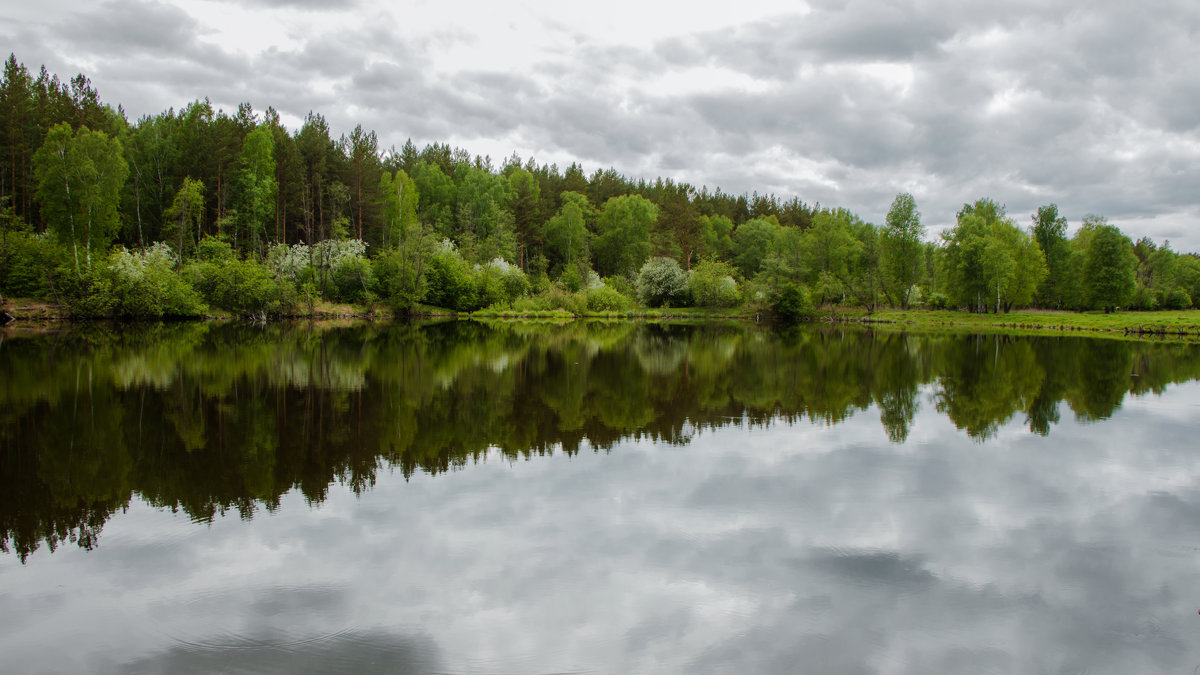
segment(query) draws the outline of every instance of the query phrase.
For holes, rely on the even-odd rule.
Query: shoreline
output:
[[[1089,334],[1098,337],[1122,337],[1134,339],[1169,339],[1188,342],[1200,341],[1200,310],[1101,313],[1048,310],[1027,310],[1001,314],[976,314],[952,310],[900,309],[879,309],[871,311],[855,307],[834,307],[816,311],[804,324],[853,325],[886,331],[957,332],[1041,335]],[[771,324],[770,312],[743,307],[719,309],[681,308],[640,309],[623,312],[586,312],[577,314],[564,310],[514,311],[510,310],[484,310],[461,312],[428,306],[419,306],[407,314],[363,306],[327,304],[311,311],[273,317],[270,321],[308,321],[434,319],[493,321],[558,321],[599,320],[719,322],[738,321],[759,324]],[[139,318],[70,316],[61,305],[37,301],[7,300],[0,308],[0,328],[44,324],[78,324],[94,322],[137,323],[149,322],[234,321],[264,322],[265,318],[220,313],[196,317],[147,317]]]

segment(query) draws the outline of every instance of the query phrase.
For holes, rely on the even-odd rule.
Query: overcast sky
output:
[[[273,105],[293,130],[310,109],[325,115],[339,134],[360,123],[378,133],[382,147],[445,141],[498,161],[514,152],[562,167],[578,160],[587,172],[610,167],[631,177],[666,177],[736,193],[755,191],[850,208],[868,221],[881,222],[896,192],[913,192],[930,231],[951,223],[961,203],[988,196],[1004,204],[1022,227],[1038,205],[1056,202],[1073,227],[1088,213],[1104,215],[1131,235],[1171,240],[1177,249],[1200,250],[1200,5],[1190,2],[1066,2],[852,1],[645,2],[368,2],[364,0],[108,1],[43,0],[35,3],[8,2],[0,19],[0,39],[32,70],[43,64],[65,78],[82,70],[109,104],[123,104],[131,120],[206,97],[227,111],[248,100],[258,111]]]

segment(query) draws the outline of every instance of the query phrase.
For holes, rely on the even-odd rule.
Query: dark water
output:
[[[779,333],[744,326],[458,325],[261,328],[196,324],[117,331],[96,327],[48,335],[0,334],[0,655],[5,672],[193,673],[224,672],[537,673],[1194,673],[1200,655],[1200,347],[1094,339],[895,335],[813,330]]]

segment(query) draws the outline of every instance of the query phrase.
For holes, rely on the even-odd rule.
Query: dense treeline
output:
[[[973,438],[988,438],[1015,417],[1036,434],[1049,435],[1067,408],[1084,421],[1109,418],[1129,393],[1161,392],[1171,383],[1200,378],[1200,353],[1192,345],[1077,338],[897,334],[808,329],[762,332],[746,324],[668,326],[630,322],[542,324],[508,322],[334,326],[312,323],[302,329],[234,323],[158,323],[112,333],[100,326],[0,341],[0,549],[26,556],[42,542],[93,545],[103,523],[137,496],[203,521],[230,510],[248,517],[259,507],[273,508],[293,488],[319,503],[335,481],[365,491],[383,468],[436,473],[477,460],[494,448],[509,458],[613,447],[623,439],[646,438],[685,444],[693,434],[733,424],[770,424],[781,421],[835,424],[874,407],[888,439],[904,442],[922,405],[936,410]]]
[[[1064,219],[1053,204],[1040,208],[1024,228],[996,202],[984,198],[964,206],[953,229],[929,243],[912,195],[898,194],[883,225],[867,223],[848,211],[765,195],[735,195],[665,179],[632,181],[611,169],[587,174],[577,163],[563,169],[514,156],[499,163],[443,144],[380,149],[375,133],[359,126],[336,139],[323,116],[311,112],[298,130],[286,129],[272,108],[259,115],[245,103],[231,114],[200,101],[132,122],[104,103],[82,74],[65,84],[43,69],[35,76],[10,55],[0,88],[0,295],[58,300],[82,315],[199,315],[211,307],[256,314],[288,313],[320,300],[410,307],[417,302],[465,311],[493,305],[540,309],[623,311],[637,303],[715,306],[765,303],[793,316],[824,304],[952,307],[998,312],[1021,306],[1073,309],[1186,308],[1200,301],[1200,259],[1145,239],[1135,243],[1099,216],[1087,216],[1071,238]]]

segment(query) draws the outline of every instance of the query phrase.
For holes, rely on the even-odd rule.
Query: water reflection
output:
[[[777,335],[747,327],[453,325],[299,329],[179,325],[133,333],[6,337],[0,348],[1,513],[11,554],[0,561],[0,653],[15,672],[589,672],[668,673],[1192,672],[1200,660],[1195,589],[1200,587],[1200,465],[1195,460],[1195,413],[1200,394],[1195,347],[1114,341],[883,335],[806,330]]]
[[[232,510],[247,518],[258,508],[276,509],[283,494],[297,487],[312,504],[324,500],[332,483],[346,484],[357,494],[373,485],[384,466],[436,474],[477,459],[491,447],[512,458],[610,447],[624,439],[646,438],[684,445],[698,432],[734,424],[764,425],[805,419],[834,425],[874,405],[890,440],[904,442],[927,389],[935,407],[971,438],[984,441],[1013,416],[1023,415],[1029,431],[1046,436],[1061,419],[1061,401],[1082,421],[1109,418],[1129,393],[1161,392],[1167,385],[1200,377],[1200,350],[1193,346],[1091,339],[908,335],[807,329],[774,334],[744,326],[699,326],[598,323],[484,325],[460,322],[436,325],[270,326],[188,324],[108,330],[95,327],[33,336],[8,335],[0,346],[0,546],[24,559],[42,543],[53,549],[65,541],[92,548],[104,523],[136,494],[155,506],[179,510],[201,522]]]

